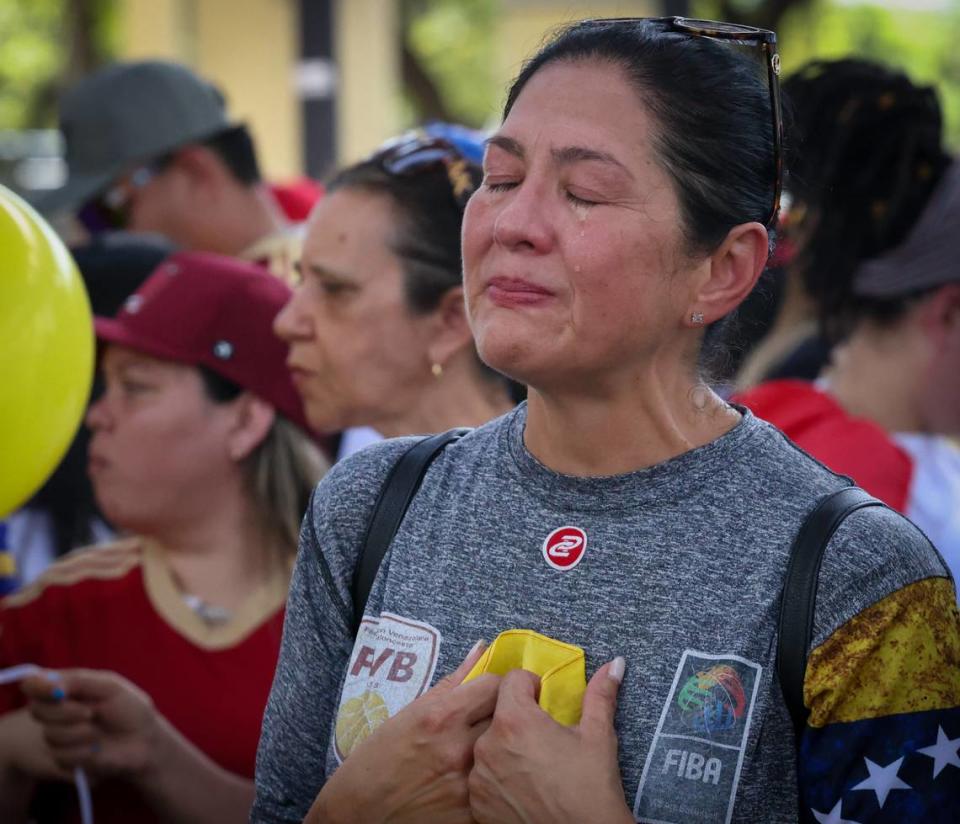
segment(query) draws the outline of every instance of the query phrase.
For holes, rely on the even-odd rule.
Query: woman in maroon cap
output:
[[[302,408],[284,365],[288,347],[272,335],[272,320],[291,294],[287,286],[258,267],[213,255],[181,254],[162,264],[113,319],[96,319],[106,391],[87,413],[92,434],[89,469],[100,508],[129,538],[95,551],[77,551],[51,567],[35,584],[0,603],[0,669],[28,663],[59,672],[55,682],[38,676],[22,682],[23,690],[0,687],[0,813],[3,821],[25,820],[29,809],[43,821],[79,820],[70,786],[72,768],[83,767],[97,781],[92,798],[98,823],[204,818],[203,804],[219,810],[216,821],[246,818],[259,728],[278,652],[286,597],[300,518],[322,469],[322,459],[307,434]]]

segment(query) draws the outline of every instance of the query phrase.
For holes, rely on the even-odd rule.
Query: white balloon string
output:
[[[93,824],[93,814],[91,793],[88,780],[84,770],[80,767],[75,767],[74,772],[74,780],[77,791],[81,818],[81,824]]]
[[[84,771],[81,767],[75,767],[74,772],[74,781],[78,796],[82,824],[93,824],[93,815],[91,794],[88,780]],[[40,675],[56,680],[57,674],[33,664],[24,664],[0,670],[0,684],[6,684],[15,683],[28,677]]]

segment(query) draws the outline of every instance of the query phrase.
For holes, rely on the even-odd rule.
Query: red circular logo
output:
[[[542,549],[543,557],[550,566],[558,570],[565,571],[574,568],[581,560],[586,549],[587,539],[586,533],[581,528],[574,526],[565,526],[554,530],[545,539]]]

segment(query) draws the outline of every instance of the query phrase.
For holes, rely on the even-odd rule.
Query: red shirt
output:
[[[27,662],[50,668],[80,667],[116,671],[150,694],[159,712],[211,759],[232,772],[252,779],[261,723],[279,652],[287,578],[279,575],[254,596],[224,625],[208,625],[183,601],[160,552],[145,540],[133,539],[103,548],[76,552],[51,567],[37,582],[0,602],[0,669]],[[155,820],[130,786],[110,782],[99,785],[92,794],[96,824],[147,822]],[[57,797],[56,810],[39,821],[80,821],[76,797],[70,786],[41,790],[42,802]],[[17,687],[0,687],[0,714],[19,708],[25,702]]]
[[[914,463],[909,454],[881,427],[870,420],[852,417],[827,393],[804,381],[779,380],[769,382],[734,396],[732,400],[749,408],[754,414],[776,426],[805,451],[834,471],[848,476],[868,492],[900,512],[906,512]]]

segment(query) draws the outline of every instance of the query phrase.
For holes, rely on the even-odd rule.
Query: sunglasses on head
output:
[[[453,144],[441,138],[433,138],[416,132],[393,140],[377,151],[371,158],[383,171],[393,176],[407,177],[442,168],[446,173],[454,199],[462,210],[476,186],[470,174],[468,162]]]
[[[779,83],[780,57],[776,50],[777,39],[774,31],[743,25],[673,16],[646,18],[637,17],[603,18],[582,21],[582,25],[605,25],[651,23],[659,25],[666,31],[694,37],[701,37],[724,41],[732,41],[756,45],[760,51],[767,73],[772,119],[774,166],[774,195],[771,209],[765,224],[769,227],[774,226],[779,211],[782,191],[783,161],[783,118]]]

